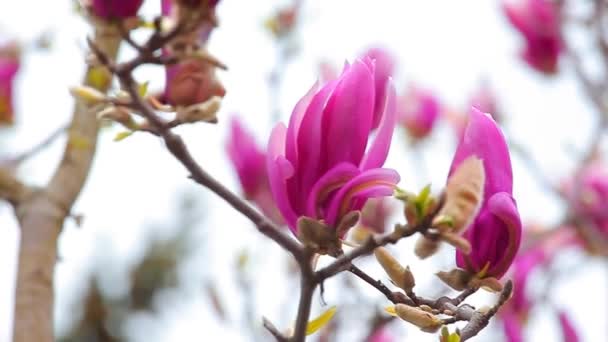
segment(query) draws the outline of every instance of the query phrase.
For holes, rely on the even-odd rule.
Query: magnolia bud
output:
[[[106,100],[106,95],[94,88],[86,86],[77,86],[69,88],[70,92],[76,99],[83,100],[86,104],[91,105],[97,104],[102,102]]]
[[[133,119],[129,112],[127,108],[119,106],[109,106],[101,111],[97,115],[98,119],[115,121],[119,123],[130,130],[134,130],[138,129],[137,124]]]
[[[216,114],[220,108],[221,102],[221,98],[217,96],[213,96],[208,100],[204,102],[196,104],[183,108],[179,109],[176,114],[176,120],[182,123],[194,123],[202,121],[206,122],[215,123],[217,122]]]
[[[419,327],[423,331],[433,333],[437,331],[442,325],[442,321],[438,318],[432,314],[421,309],[403,304],[397,304],[395,307],[395,312],[399,318],[400,318]]]
[[[473,276],[468,272],[464,270],[458,269],[454,269],[448,272],[441,271],[435,274],[440,279],[447,285],[453,289],[459,291],[463,291],[469,287],[469,283]]]
[[[425,237],[421,235],[416,242],[414,252],[419,258],[424,259],[434,254],[438,251],[439,247],[439,242]]]
[[[387,249],[383,247],[379,247],[374,250],[374,255],[394,284],[408,293],[412,291],[412,290],[415,285],[415,280],[408,266],[407,268],[402,267],[396,259],[389,253]]]
[[[467,228],[476,215],[483,198],[483,192],[485,180],[485,173],[482,161],[475,156],[471,156],[461,163],[448,180],[445,192],[445,202],[432,224],[438,228],[444,230],[450,230],[454,232],[460,232]]]

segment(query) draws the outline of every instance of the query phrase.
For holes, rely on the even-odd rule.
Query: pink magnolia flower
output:
[[[562,338],[563,336],[562,342],[578,342],[580,339],[576,330],[573,323],[565,311],[558,312],[558,317],[562,333]]]
[[[234,166],[243,190],[246,199],[250,200],[256,204],[265,215],[269,217],[275,222],[279,224],[283,223],[281,216],[277,209],[271,194],[269,186],[266,168],[266,155],[258,146],[253,136],[244,128],[242,124],[237,118],[232,118],[231,127],[229,138],[226,147],[228,155]]]
[[[319,88],[316,83],[295,106],[288,127],[280,123],[273,130],[269,141],[267,165],[272,193],[279,209],[292,231],[296,234],[298,217],[305,216],[324,221],[329,226],[336,227],[342,217],[351,211],[360,210],[369,198],[391,195],[399,178],[398,173],[391,169],[381,168],[387,156],[395,124],[394,89],[390,81],[384,100],[384,112],[374,140],[366,149],[374,115],[375,89],[373,63],[357,60],[351,65],[347,65],[340,76]]]
[[[533,68],[543,73],[550,74],[557,72],[558,66],[558,59],[564,50],[561,34],[559,11],[555,4],[550,0],[516,0],[514,1],[507,1],[503,3],[504,10],[510,22],[523,36],[526,41],[526,46],[522,53],[523,59]]]
[[[13,124],[12,123],[14,119],[13,104],[13,92],[14,80],[20,66],[18,47],[14,42],[4,44],[0,44],[0,126]]]
[[[512,196],[512,185],[513,179],[509,152],[504,136],[490,115],[481,112],[473,107],[466,129],[455,154],[450,171],[450,175],[455,171],[462,161],[473,155],[482,160],[486,175],[483,200],[477,216],[463,235],[471,243],[472,249],[471,253],[467,255],[458,250],[456,255],[457,265],[481,277],[487,276],[501,278],[512,263],[520,244],[522,226],[514,198]]]
[[[92,13],[96,16],[106,19],[120,19],[137,16],[136,15],[139,9],[142,4],[143,0],[90,0]]]
[[[400,97],[397,108],[398,114],[398,120],[407,131],[409,135],[415,139],[423,139],[431,133],[439,117],[441,108],[438,100],[432,92],[414,87]]]
[[[523,325],[517,316],[517,315],[512,312],[507,313],[502,315],[502,322],[506,340],[506,342],[524,342],[523,331]]]
[[[578,215],[587,218],[594,223],[602,235],[608,238],[608,170],[601,162],[596,161],[583,168],[575,177],[564,184],[564,188],[566,195],[570,202],[573,210]]]
[[[396,63],[394,57],[385,49],[378,47],[371,47],[360,58],[364,60],[368,59],[374,61],[375,65],[374,74],[375,94],[374,115],[372,126],[374,128],[378,127],[384,110],[384,101],[387,83],[393,75]]]

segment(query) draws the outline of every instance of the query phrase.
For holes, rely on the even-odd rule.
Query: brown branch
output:
[[[301,272],[300,289],[300,296],[294,334],[290,339],[291,342],[301,342],[305,341],[306,335],[306,330],[308,323],[311,308],[312,298],[317,285],[319,283],[311,264],[313,253],[308,250],[304,250],[305,256],[298,259]]]
[[[275,338],[277,342],[288,342],[288,338],[287,338],[269,321],[266,317],[262,317],[263,326],[268,330],[270,334],[272,334]]]
[[[8,169],[0,168],[0,199],[5,199],[14,206],[17,206],[25,197],[29,191],[28,187],[19,181]]]
[[[466,312],[459,312],[460,308],[456,311],[456,317],[462,316],[466,315],[469,321],[460,333],[461,341],[464,341],[477,335],[481,330],[487,326],[491,318],[496,314],[500,307],[506,303],[511,296],[513,289],[513,284],[511,280],[508,280],[503,289],[500,295],[498,302],[486,312],[474,311],[468,310]]]
[[[98,123],[92,108],[81,102],[77,102],[69,129],[69,136],[62,159],[50,181],[44,189],[35,192],[15,208],[21,231],[18,273],[17,278],[14,321],[14,341],[53,341],[53,277],[55,262],[57,258],[57,240],[64,221],[87,179],[95,151],[98,131]],[[116,56],[120,42],[120,37],[97,34],[95,40],[102,50],[112,58]],[[87,77],[84,83],[105,92],[110,87],[110,82],[95,83]],[[87,75],[94,68],[90,66]]]

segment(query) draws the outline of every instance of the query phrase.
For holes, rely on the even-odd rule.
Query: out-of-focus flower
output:
[[[384,108],[383,108],[386,89],[387,84],[389,80],[393,75],[396,63],[395,59],[390,52],[383,48],[377,47],[373,47],[365,51],[361,57],[361,59],[367,59],[372,60],[375,66],[374,73],[375,90],[374,119],[372,125],[373,129],[379,125],[383,112]]]
[[[171,66],[166,66],[166,82],[164,96],[166,102],[174,106],[188,106],[204,102],[214,96],[224,97],[226,90],[216,76],[216,67],[205,61],[197,59],[188,59]]]
[[[391,342],[395,341],[395,339],[393,335],[388,332],[386,328],[381,328],[377,330],[368,338],[367,342]]]
[[[328,61],[327,60],[323,60],[319,63],[318,67],[319,73],[319,78],[321,82],[326,82],[330,80],[334,79],[338,77],[338,71],[334,65]]]
[[[432,92],[415,87],[413,87],[402,96],[399,99],[397,107],[398,117],[399,122],[407,131],[410,136],[416,140],[423,139],[431,133],[439,117],[441,108],[438,99]]]
[[[394,88],[390,84],[384,100],[384,112],[374,140],[366,150],[373,122],[375,89],[373,65],[357,59],[352,65],[347,65],[341,75],[319,88],[316,83],[294,108],[288,127],[281,123],[274,128],[269,141],[267,164],[272,193],[279,209],[292,231],[297,234],[297,222],[299,217],[307,217],[317,220],[322,220],[325,225],[335,228],[348,213],[360,210],[369,198],[391,195],[399,178],[398,173],[391,169],[381,168],[387,156],[395,124]]]
[[[521,322],[516,315],[511,312],[502,315],[502,319],[503,327],[506,339],[507,342],[524,342],[523,333],[523,326]]]
[[[253,136],[244,128],[242,124],[237,118],[232,118],[231,127],[229,138],[226,146],[228,155],[232,162],[237,174],[246,199],[250,200],[256,204],[262,211],[266,215],[271,218],[274,222],[281,224],[283,223],[281,216],[276,207],[270,191],[266,167],[266,155],[258,146]]]
[[[380,234],[385,232],[387,224],[387,220],[394,211],[395,207],[389,198],[373,198],[368,200],[364,206],[361,213],[361,225],[372,232]]]
[[[19,48],[15,42],[4,43],[0,42],[0,126],[12,124],[14,119],[13,96],[14,79],[20,67],[19,54]]]
[[[520,243],[522,226],[515,201],[512,196],[512,185],[513,179],[509,152],[504,136],[490,115],[481,112],[473,107],[466,129],[455,154],[450,171],[450,176],[464,160],[473,155],[482,160],[485,172],[485,178],[483,202],[476,218],[463,235],[470,243],[472,247],[471,253],[467,255],[460,251],[456,250],[456,257],[458,266],[482,278],[487,276],[499,279],[507,270],[514,259]]]
[[[293,30],[295,25],[299,7],[298,5],[293,5],[280,10],[275,13],[264,22],[265,26],[276,38],[280,38],[287,35]]]
[[[469,107],[474,107],[485,113],[489,113],[493,118],[496,122],[501,122],[501,117],[497,103],[496,95],[491,87],[484,81],[479,87],[473,94],[470,100]]]
[[[559,56],[564,52],[564,48],[562,40],[559,15],[559,10],[553,1],[549,0],[508,0],[503,2],[503,7],[508,18],[511,23],[523,36],[526,41],[526,45],[522,53],[522,58],[533,68],[545,74],[553,74],[557,72]]]
[[[563,188],[564,192],[569,200],[572,210],[578,215],[593,222],[603,236],[608,239],[608,169],[600,161],[596,161],[582,168],[574,178],[564,183]]]
[[[177,64],[166,66],[165,72],[166,80],[164,94],[164,102],[177,107],[184,107],[193,105],[207,101],[214,96],[223,97],[226,93],[225,89],[219,80],[216,75],[216,66],[208,61],[201,58],[191,57],[181,59]],[[184,45],[200,46],[205,45],[211,31],[211,27],[207,22],[203,22],[196,35],[189,35],[182,37],[179,45]],[[169,0],[163,0],[161,4],[163,15],[169,15],[179,17],[179,13],[176,14],[172,6],[173,2]]]
[[[91,12],[96,16],[105,19],[122,19],[136,16],[137,13],[143,2],[143,0],[89,0]]]
[[[573,323],[565,311],[558,312],[558,317],[562,333],[562,338],[563,336],[562,342],[577,342],[580,340],[577,332],[575,328]]]

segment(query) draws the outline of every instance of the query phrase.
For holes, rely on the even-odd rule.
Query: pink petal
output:
[[[498,263],[491,268],[492,273],[494,277],[499,278],[507,271],[514,259],[520,245],[522,229],[522,225],[515,201],[511,195],[503,192],[492,195],[488,202],[488,207],[489,211],[503,222],[507,230],[507,240],[502,242],[506,244]]]
[[[280,122],[272,131],[268,146],[267,164],[267,168],[270,187],[277,206],[291,230],[295,233],[297,232],[296,222],[298,217],[294,211],[288,197],[286,180],[293,175],[293,168],[290,162],[284,156],[285,150],[286,127]]]
[[[286,144],[286,157],[295,164],[297,163],[297,150],[298,134],[305,114],[314,96],[318,90],[318,82],[316,82],[302,98],[297,103],[292,112],[287,132]]]
[[[322,169],[328,169],[343,161],[358,165],[364,153],[371,127],[373,116],[374,90],[373,75],[370,69],[364,62],[357,60],[348,68],[343,73],[323,112],[323,125],[322,123],[324,160],[322,164]]]
[[[454,157],[450,171],[450,175],[458,166],[462,161],[472,155],[474,155],[483,160],[486,177],[486,181],[484,191],[484,200],[493,194],[499,192],[503,192],[512,193],[512,184],[513,180],[510,157],[508,149],[504,135],[490,115],[481,112],[473,107],[463,136],[459,144]]]
[[[574,325],[566,311],[560,311],[558,314],[563,339],[561,340],[564,342],[578,342],[580,339]]]
[[[391,169],[373,169],[366,170],[361,173],[344,185],[333,198],[326,215],[326,220],[329,225],[335,225],[341,216],[352,210],[352,201],[360,196],[369,198],[372,197],[387,196],[392,194],[396,185],[400,179],[399,174],[395,171]],[[359,203],[361,206],[363,203]]]
[[[515,314],[511,313],[507,313],[502,316],[503,323],[506,340],[508,342],[524,342],[523,333],[523,327],[518,318]]]
[[[384,163],[387,157],[389,150],[392,137],[396,123],[396,114],[395,99],[396,95],[394,86],[392,80],[387,81],[383,109],[383,114],[376,135],[372,144],[363,158],[360,168],[363,170],[371,169],[381,167]]]
[[[323,175],[314,185],[308,197],[307,204],[307,216],[312,217],[322,217],[322,213],[317,212],[329,198],[331,194],[357,175],[361,172],[355,165],[348,163],[340,163]]]

